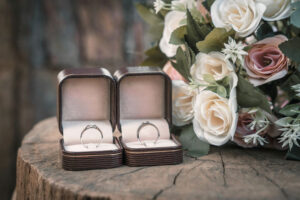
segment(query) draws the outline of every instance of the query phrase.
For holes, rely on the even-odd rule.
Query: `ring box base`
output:
[[[177,146],[169,147],[149,148],[141,149],[131,148],[127,146],[126,147],[126,143],[122,142],[122,136],[120,139],[124,149],[125,157],[125,161],[126,165],[133,167],[144,166],[170,165],[172,165],[179,164],[183,162],[183,153],[181,144],[178,142],[174,135],[170,134],[173,141],[177,144]]]
[[[98,169],[102,169],[113,168],[121,166],[123,162],[123,150],[121,145],[119,141],[115,136],[114,139],[114,144],[115,144],[119,147],[118,150],[97,151],[89,152],[69,152],[65,150],[64,145],[63,139],[60,140],[60,146],[62,157],[61,155],[62,161],[62,165],[63,169],[72,171],[87,170]]]

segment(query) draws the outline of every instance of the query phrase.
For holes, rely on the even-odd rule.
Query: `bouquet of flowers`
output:
[[[171,77],[173,86],[173,124],[181,142],[190,155],[198,156],[208,153],[209,145],[222,146],[230,140],[243,148],[260,147],[288,150],[288,158],[300,159],[299,143],[300,137],[300,2],[295,0],[281,0],[275,1],[265,0],[157,0],[149,5],[137,4],[137,10],[145,21],[149,23],[149,33],[153,40],[153,47],[146,51],[146,58],[142,64],[150,66],[161,66],[167,74]]]

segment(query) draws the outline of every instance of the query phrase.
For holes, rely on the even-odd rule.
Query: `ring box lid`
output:
[[[136,86],[142,82],[147,82],[147,76],[150,76],[152,81],[159,83],[161,82],[156,78],[160,77],[163,79],[162,88],[164,88],[163,95],[163,111],[158,115],[162,115],[161,118],[165,118],[170,127],[172,124],[172,84],[171,80],[168,75],[164,72],[158,67],[148,67],[128,67],[118,70],[114,73],[114,77],[117,83],[116,99],[117,106],[116,117],[116,121],[118,128],[121,132],[121,120],[127,119],[127,113],[122,113],[122,101],[120,100],[122,83],[127,77],[143,77],[143,79],[139,79],[132,83]],[[139,111],[138,105],[132,105],[135,110]],[[147,94],[147,91],[143,91],[143,98],[146,98]],[[160,104],[155,101],[150,103],[155,107],[155,104]],[[138,94],[138,90],[134,91],[131,91],[134,96],[137,91]],[[162,110],[161,108],[157,107],[152,110]],[[144,105],[142,110],[144,111],[147,106],[148,105]],[[143,118],[142,116],[138,116],[138,118]],[[127,94],[130,95],[132,94]]]
[[[83,120],[86,117],[86,120],[99,120],[97,114],[103,116],[108,119],[111,123],[113,131],[114,131],[116,123],[115,114],[115,90],[116,86],[115,81],[109,72],[109,71],[103,68],[73,68],[71,69],[66,69],[61,71],[58,75],[58,83],[57,87],[58,91],[57,102],[58,102],[57,111],[57,115],[59,130],[62,135],[63,133],[63,122],[68,114],[69,111],[63,108],[64,102],[63,100],[64,96],[63,91],[63,87],[70,79],[74,79],[91,78],[91,80],[95,78],[103,78],[108,80],[108,84],[109,88],[106,91],[110,91],[109,98],[109,102],[106,102],[109,104],[109,108],[105,111],[105,109],[91,112],[80,111],[80,117],[82,116]],[[73,100],[75,101],[81,98],[87,98],[82,93],[78,91],[73,94]],[[74,110],[79,109],[84,109],[84,106],[80,105],[79,107],[73,106],[70,112],[74,112]],[[105,85],[106,84],[99,84],[99,89]],[[90,115],[92,112],[92,116],[85,116],[85,115]],[[98,108],[102,106],[96,105]],[[93,103],[96,102],[94,98]],[[108,113],[103,113],[101,112],[110,112]],[[77,103],[80,103],[80,99]],[[82,120],[80,119],[74,119],[77,120]],[[98,99],[103,100],[102,98]],[[104,120],[106,119],[99,119]],[[79,114],[77,117],[78,118]]]

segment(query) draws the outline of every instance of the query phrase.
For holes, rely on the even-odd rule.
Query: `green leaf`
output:
[[[226,98],[227,96],[227,92],[225,87],[220,85],[217,87],[217,94],[222,97]]]
[[[224,86],[228,86],[230,84],[230,80],[229,76],[227,76],[222,79],[217,81],[217,83]]]
[[[286,106],[278,112],[281,114],[289,117],[292,117],[298,114],[299,114],[300,110],[300,104],[291,104]]]
[[[208,53],[212,51],[221,51],[221,50],[224,46],[224,42],[225,44],[228,40],[228,37],[234,35],[234,31],[232,30],[228,32],[223,28],[214,28],[205,38],[205,40],[197,42],[196,44],[197,48],[200,52]]]
[[[187,29],[186,40],[191,48],[196,51],[197,50],[196,46],[196,42],[197,42],[204,39],[206,36],[211,30],[211,29],[208,25],[204,24],[201,25],[196,22],[191,14],[189,10],[187,10]]]
[[[291,3],[291,7],[294,9],[296,9],[300,8],[300,2],[299,1],[297,2]]]
[[[294,99],[298,99],[298,97],[296,97],[296,95],[295,91],[291,88],[292,86],[300,83],[300,74],[299,72],[295,72],[289,76],[286,80],[285,82],[284,82],[280,85],[281,89],[282,89],[287,93],[290,100],[296,98]]]
[[[255,34],[257,38],[257,40],[261,40],[274,34],[273,31],[272,27],[268,24],[270,23],[264,22],[265,23],[261,24],[255,32]]]
[[[158,46],[155,46],[149,49],[145,52],[146,56],[149,56],[140,64],[143,66],[156,66],[163,67],[168,60],[168,58],[163,54]]]
[[[158,40],[161,38],[164,26],[164,22],[163,18],[158,15],[155,14],[151,9],[140,3],[136,3],[135,6],[139,14],[143,19],[145,21],[150,25],[148,32],[153,40]]]
[[[243,76],[238,75],[237,95],[237,101],[240,106],[245,108],[254,107],[259,107],[268,112],[271,113],[271,111],[270,106],[266,97],[263,93],[262,93],[249,82],[242,77]]]
[[[176,45],[178,45],[184,43],[184,35],[187,33],[186,26],[180,26],[180,27],[174,30],[171,35],[169,43]]]
[[[183,128],[180,135],[179,140],[180,141],[182,145],[184,150],[187,150],[189,155],[195,157],[199,157],[205,155],[207,155],[209,151],[209,144],[200,140],[199,139],[194,132],[193,127],[193,125],[190,125]]]
[[[286,117],[282,118],[276,121],[275,124],[279,126],[284,127],[288,126],[288,124],[290,124],[293,120],[293,118],[289,117]]]
[[[216,82],[212,74],[204,74],[203,76],[203,80],[207,82],[208,83],[215,83]]]
[[[298,28],[300,28],[300,8],[299,8],[295,11],[294,11],[290,17],[290,20],[291,24]]]
[[[140,3],[136,3],[136,5],[135,5],[137,10],[139,14],[143,19],[145,21],[149,24],[154,26],[159,24],[160,23],[164,23],[162,18],[161,18],[153,12],[151,12],[151,10],[142,4]]]
[[[300,37],[295,37],[287,41],[280,44],[279,47],[282,52],[289,58],[294,61],[299,63],[300,61],[300,50],[299,52],[300,46]]]
[[[300,161],[300,148],[295,145],[293,145],[292,149],[288,151],[285,157],[287,160],[293,160]]]
[[[190,68],[195,61],[195,55],[193,51],[189,48],[187,44],[185,46],[186,51],[184,52],[180,46],[177,50],[177,52],[175,57],[176,59],[176,63],[174,62],[172,62],[173,67],[187,80],[191,77],[190,72]]]
[[[202,2],[203,6],[209,11],[210,11],[210,9],[215,0],[206,0]]]

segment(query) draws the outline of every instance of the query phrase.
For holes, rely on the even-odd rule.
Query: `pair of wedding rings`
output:
[[[145,122],[144,122],[138,127],[137,132],[137,138],[139,142],[145,146],[147,146],[146,142],[142,142],[141,138],[140,137],[140,132],[143,128],[147,126],[151,126],[155,128],[156,130],[157,136],[153,143],[154,144],[156,144],[159,138],[160,138],[160,134],[159,130],[156,125],[153,124],[148,121],[147,121]],[[82,145],[86,148],[88,148],[88,146],[87,144],[83,142],[83,136],[86,132],[86,131],[90,129],[94,129],[98,131],[100,135],[99,143],[96,144],[96,149],[100,145],[103,139],[103,134],[101,130],[98,126],[94,125],[87,125],[82,131],[80,135],[80,140]]]

